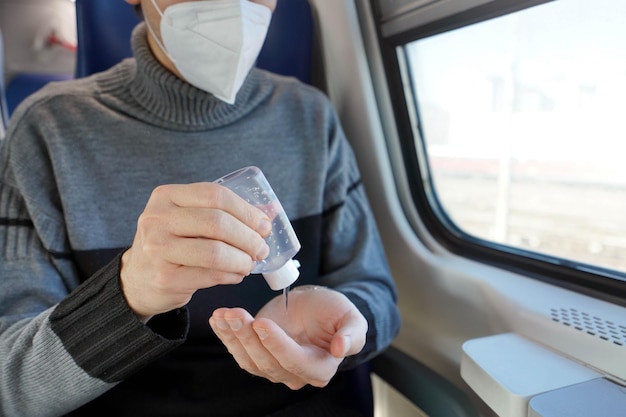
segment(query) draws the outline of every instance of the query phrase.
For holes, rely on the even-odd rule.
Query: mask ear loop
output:
[[[168,58],[173,63],[175,64],[175,61],[170,55],[166,49],[163,44],[157,36],[150,23],[148,19],[146,19],[146,24],[150,33],[157,44],[162,51]],[[152,0],[152,2],[155,8],[159,14],[162,21],[165,17],[164,14],[159,7],[156,2],[156,0]]]

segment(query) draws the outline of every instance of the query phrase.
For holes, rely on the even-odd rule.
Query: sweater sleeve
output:
[[[55,416],[65,414],[107,391],[121,380],[180,344],[186,335],[188,323],[186,310],[174,311],[143,325],[127,306],[119,285],[119,257],[80,285],[67,240],[61,209],[54,191],[54,185],[39,147],[28,146],[30,155],[12,154],[8,135],[0,152],[0,416]],[[26,163],[32,163],[32,176],[21,172]]]
[[[398,333],[400,325],[400,316],[396,305],[397,291],[390,272],[374,217],[371,211],[353,152],[347,141],[339,124],[335,123],[330,130],[329,162],[323,219],[324,225],[322,268],[324,273],[321,279],[322,284],[333,288],[343,293],[357,306],[368,322],[368,330],[365,348],[360,353],[345,360],[341,368],[349,368],[371,358],[386,348]]]

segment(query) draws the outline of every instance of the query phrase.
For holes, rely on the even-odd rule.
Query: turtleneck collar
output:
[[[101,80],[101,86],[107,91],[107,86],[120,89],[115,92],[110,90],[119,100],[118,105],[124,105],[124,110],[149,123],[175,130],[196,131],[211,129],[230,124],[244,116],[255,108],[271,94],[273,88],[265,73],[254,68],[250,73],[241,88],[233,105],[223,102],[211,94],[197,88],[180,79],[160,64],[153,55],[147,41],[147,29],[145,23],[141,23],[133,30],[131,44],[135,61],[125,61],[107,73],[109,76]],[[126,80],[120,83],[120,79]]]

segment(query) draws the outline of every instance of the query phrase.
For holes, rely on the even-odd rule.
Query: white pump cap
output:
[[[300,263],[296,260],[290,259],[281,267],[274,271],[261,273],[272,290],[277,291],[284,289],[294,283],[299,276],[299,271]]]

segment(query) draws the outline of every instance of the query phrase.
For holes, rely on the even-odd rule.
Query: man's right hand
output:
[[[196,290],[222,284],[239,284],[254,267],[256,261],[264,259],[269,253],[269,248],[263,239],[271,232],[271,221],[262,211],[247,202],[225,187],[212,183],[197,183],[185,185],[164,185],[155,189],[138,221],[137,229],[132,246],[122,255],[121,274],[121,285],[128,304],[144,323],[154,315],[166,312],[186,305]]]

